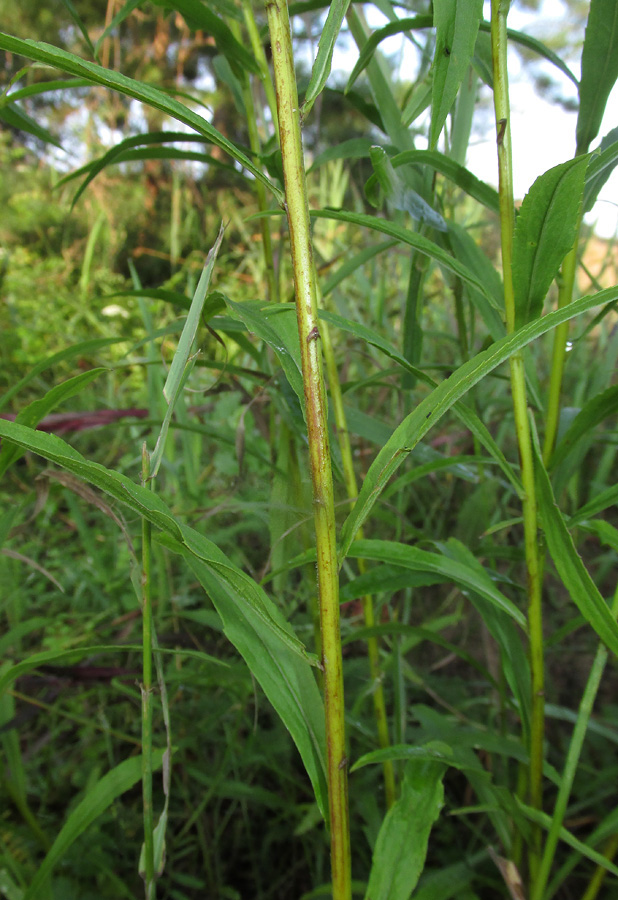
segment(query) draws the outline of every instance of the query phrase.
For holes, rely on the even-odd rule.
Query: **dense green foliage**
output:
[[[285,136],[280,82],[277,112],[266,9],[242,0],[109,3],[105,22],[98,4],[66,1],[64,5],[20,3],[3,22],[4,93],[0,101],[0,415],[0,572],[3,589],[0,683],[0,895],[10,900],[138,898],[173,900],[366,896],[367,900],[613,897],[617,886],[616,665],[618,646],[616,435],[618,333],[612,244],[605,245],[607,269],[588,272],[588,250],[601,244],[580,223],[618,159],[614,131],[597,141],[605,103],[618,73],[600,61],[618,58],[614,2],[591,0],[588,26],[554,46],[511,31],[508,42],[527,60],[544,60],[557,84],[578,83],[577,156],[539,177],[515,214],[509,179],[508,87],[500,20],[509,4],[494,0],[492,36],[480,2],[465,0],[376,4],[390,24],[370,30],[363,9],[339,2],[290,6],[297,65],[317,289],[319,331],[300,340],[293,295],[300,278],[288,236],[295,227]],[[315,573],[326,553],[318,524],[311,421],[320,385],[305,364],[314,346],[324,350],[332,469],[339,577],[347,758],[334,767],[349,774],[351,870],[331,888],[332,778],[327,751],[336,725],[328,693],[324,601],[321,630]],[[467,151],[495,92],[500,191],[465,169]],[[403,33],[413,50],[405,81],[381,54],[381,39]],[[358,62],[346,85],[330,74],[333,48],[356,45]],[[580,82],[567,66],[582,58]]]

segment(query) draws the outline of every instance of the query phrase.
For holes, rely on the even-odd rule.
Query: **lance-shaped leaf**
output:
[[[224,230],[222,225],[218,236],[208,255],[203,271],[197,286],[163,390],[164,397],[168,405],[162,425],[151,460],[151,468],[152,478],[156,476],[162,459],[167,435],[175,405],[193,366],[194,357],[190,357],[216,258],[223,236]]]
[[[93,380],[107,370],[103,368],[96,368],[80,374],[53,387],[42,397],[32,402],[19,412],[15,421],[20,424],[35,428],[48,413],[61,403],[75,396]],[[23,450],[13,444],[5,444],[0,451],[0,478],[9,467],[22,455]]]
[[[404,180],[395,170],[385,150],[377,146],[372,146],[370,150],[370,157],[374,170],[376,179],[385,196],[395,209],[407,212],[417,221],[428,224],[441,231],[447,231],[447,225],[443,217],[436,211],[416,192],[409,187]],[[367,191],[369,195],[371,188],[368,182]]]
[[[598,149],[593,153],[587,170],[583,201],[583,211],[586,212],[593,208],[599,194],[618,162],[618,127],[613,129],[604,136]]]
[[[315,59],[301,112],[303,119],[308,115],[315,101],[323,89],[325,85],[331,70],[334,47],[350,2],[350,0],[333,0],[329,7],[329,11],[320,37],[317,54]]]
[[[586,153],[590,144],[598,134],[609,95],[618,77],[618,4],[613,0],[591,0],[582,54],[582,73],[579,89],[580,104],[577,125],[577,153]]]
[[[50,143],[62,149],[60,142],[46,129],[37,122],[15,103],[11,103],[4,105],[0,105],[0,120],[10,127],[30,134],[42,141],[46,143]]]
[[[618,298],[618,287],[611,287],[592,296],[583,297],[529,324],[499,341],[464,364],[423,399],[395,430],[375,459],[365,477],[356,503],[345,522],[341,533],[339,558],[344,559],[355,536],[392,475],[410,452],[436,422],[472,387],[515,352],[558,325],[602,304],[612,302]]]
[[[550,481],[541,459],[538,444],[535,444],[535,476],[541,521],[547,544],[547,548],[562,582],[580,612],[611,652],[618,657],[618,625],[607,604],[594,583],[577,551],[555,499]]]
[[[365,900],[408,900],[418,881],[424,867],[430,832],[442,809],[444,794],[442,781],[448,764],[435,759],[410,759],[405,766],[400,797],[386,815],[379,832],[374,851],[371,870]]]
[[[137,784],[142,775],[142,760],[140,755],[125,760],[108,772],[98,781],[90,786],[85,796],[72,810],[43,861],[40,865],[32,882],[23,895],[23,900],[38,900],[43,894],[46,883],[53,870],[74,842],[117,798]],[[152,764],[154,770],[162,765],[163,750],[153,751]]]
[[[542,312],[543,302],[565,256],[572,247],[576,238],[588,156],[568,161],[547,171],[536,180],[523,200],[515,226],[512,267],[516,309],[516,323],[518,327],[539,317]]]
[[[483,9],[483,0],[469,0],[463,3],[456,0],[434,0],[434,24],[436,28],[436,42],[433,69],[432,108],[430,136],[430,149],[434,149],[462,82],[467,73],[473,55]]]
[[[0,49],[52,66],[69,74],[86,79],[91,83],[109,88],[158,109],[173,118],[185,124],[224,150],[271,190],[279,202],[283,203],[283,194],[244,153],[201,116],[194,112],[191,108],[154,87],[93,63],[46,43],[20,39],[0,32]]]

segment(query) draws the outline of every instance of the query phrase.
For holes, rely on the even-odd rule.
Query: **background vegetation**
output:
[[[4,10],[0,154],[0,340],[2,596],[0,894],[9,900],[136,897],[185,898],[420,898],[609,898],[616,895],[618,820],[616,797],[616,427],[618,335],[613,245],[593,239],[580,222],[618,158],[614,131],[593,155],[604,105],[618,72],[593,61],[618,58],[613,3],[570,4],[570,28],[539,41],[509,35],[543,92],[564,103],[569,74],[579,91],[578,156],[532,189],[509,239],[509,192],[477,180],[464,168],[469,144],[481,127],[508,141],[508,122],[491,122],[496,66],[480,3],[375,4],[412,48],[409,65],[398,68],[378,50],[362,6],[308,2],[290,6],[301,100],[309,201],[326,365],[337,540],[343,557],[339,580],[348,766],[352,875],[332,887],[329,848],[320,635],[306,405],[316,384],[303,387],[288,226],[266,10],[249,2],[109,2],[104,20],[99,3],[22,4]],[[339,46],[366,48],[349,83],[317,77],[342,22]],[[514,241],[516,310],[504,313],[512,267],[502,267],[506,241]],[[527,446],[512,396],[520,385],[532,424]],[[522,446],[529,450],[538,511],[531,511]],[[582,76],[575,78],[589,12]],[[590,245],[603,260],[590,272]]]

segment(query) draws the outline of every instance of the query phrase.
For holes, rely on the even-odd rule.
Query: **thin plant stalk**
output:
[[[341,388],[330,335],[330,331],[326,322],[322,321],[320,327],[324,356],[328,377],[336,431],[342,459],[342,465],[347,495],[350,500],[355,501],[358,495],[358,491]],[[379,654],[378,638],[374,635],[367,638],[367,644],[374,711],[379,745],[382,749],[390,746],[390,741]],[[386,805],[389,810],[396,798],[396,788],[393,762],[387,759],[383,764]],[[362,600],[365,627],[371,628],[376,622],[372,595],[366,594]],[[365,559],[358,559],[358,568],[361,575],[367,570]],[[360,541],[363,537],[363,531],[361,527],[356,536]]]
[[[298,321],[315,522],[325,708],[333,900],[351,900],[351,870],[347,784],[347,760],[345,740],[344,697],[339,608],[339,591],[333,487],[328,431],[326,392],[322,368],[318,314],[298,97],[295,76],[289,16],[285,0],[276,0],[267,4],[276,86],[279,127]]]
[[[142,783],[144,834],[144,872],[146,900],[154,900],[156,893],[154,859],[154,822],[152,788],[153,780],[152,757],[152,724],[153,718],[152,697],[152,600],[151,581],[152,577],[151,532],[151,523],[143,516],[142,521],[142,574],[141,579],[142,597],[143,645],[142,695]],[[144,443],[142,454],[142,485],[148,485],[150,476],[150,456]]]
[[[544,667],[542,613],[542,567],[538,539],[538,521],[532,445],[528,414],[523,353],[517,352],[510,357],[510,375],[516,434],[519,450],[522,484],[524,489],[523,510],[525,553],[528,578],[528,630],[532,688],[529,751],[528,802],[535,809],[542,809],[542,780],[544,728]],[[499,194],[504,292],[507,333],[515,330],[515,302],[512,273],[514,218],[514,205],[507,54],[507,37],[506,22],[509,4],[506,0],[491,0],[491,35],[494,82],[494,95],[499,171]],[[533,826],[529,851],[529,866],[531,879],[534,884],[539,863],[541,840],[540,826]]]
[[[568,752],[549,830],[545,843],[538,876],[530,900],[542,900],[562,828],[571,792],[594,703],[608,658],[609,652],[604,644],[600,644],[594,658],[580,705]],[[618,616],[618,587],[614,594],[612,606],[612,616]]]
[[[570,323],[566,322],[556,328],[554,334],[550,380],[543,450],[543,463],[547,465],[554,449],[559,423],[563,374],[566,357],[569,328]],[[563,261],[558,297],[558,308],[564,307],[570,303],[572,298],[577,264],[579,227],[575,244]]]
[[[595,900],[604,881],[608,873],[605,867],[598,865],[591,879],[585,892],[582,896],[581,900]],[[607,842],[604,849],[603,854],[608,861],[612,862],[618,850],[618,833],[615,833]]]

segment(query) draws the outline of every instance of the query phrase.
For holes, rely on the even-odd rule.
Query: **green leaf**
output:
[[[465,589],[473,591],[485,598],[493,605],[507,614],[525,630],[526,620],[522,612],[504,595],[497,589],[489,576],[483,571],[479,572],[460,560],[454,560],[445,555],[423,550],[416,547],[392,541],[368,540],[360,540],[352,543],[347,555],[354,558],[373,560],[396,565],[422,572],[432,572],[438,574],[443,578],[461,586]]]
[[[432,107],[430,137],[430,150],[435,148],[448,114],[453,105],[461,84],[467,73],[473,55],[480,22],[483,14],[483,0],[468,0],[462,3],[457,0],[434,0],[433,6],[436,31],[436,43],[433,67]]]
[[[416,232],[394,224],[385,219],[341,210],[322,209],[310,211],[313,217],[343,221],[380,232],[418,250],[429,257],[436,260],[441,265],[480,291],[486,293],[485,287],[476,277],[473,273],[446,252],[443,248]]]
[[[406,763],[400,797],[386,815],[379,832],[373,854],[372,865],[365,900],[408,900],[418,881],[424,867],[430,832],[442,809],[444,794],[442,782],[447,766],[441,761],[411,759]]]
[[[615,865],[601,853],[596,851],[584,842],[578,839],[565,828],[561,827],[559,834],[561,840],[585,857],[614,875],[618,877],[618,866]],[[527,818],[536,823],[542,826],[545,830],[549,831],[552,821],[551,817],[547,814],[526,805],[516,796],[515,797],[518,806]]]
[[[301,109],[301,118],[306,119],[315,101],[323,89],[325,85],[331,70],[334,47],[350,2],[350,0],[334,0],[330,3],[328,14],[320,37],[317,54],[313,66],[310,80],[307,88],[304,102]]]
[[[568,161],[547,171],[536,180],[523,200],[515,225],[512,267],[516,309],[516,323],[518,327],[540,316],[542,312],[543,302],[565,256],[572,247],[577,234],[588,156]]]
[[[387,38],[406,31],[431,28],[433,21],[433,16],[417,16],[392,22],[373,32],[363,47],[358,60],[351,73],[346,88],[346,93],[350,90],[360,73],[367,67],[380,43]],[[507,29],[507,35],[510,40],[523,46],[549,61],[561,71],[578,87],[579,83],[577,78],[560,57],[553,51],[540,41],[528,35],[513,29]],[[490,30],[490,23],[486,21],[481,21],[479,27],[483,33],[482,37],[487,37]]]
[[[107,369],[99,367],[80,374],[50,389],[43,397],[32,402],[18,413],[15,421],[19,424],[35,428],[43,418],[57,406],[63,402],[75,396],[84,388]],[[14,445],[6,444],[0,450],[0,478],[9,468],[24,452]]]
[[[122,141],[98,158],[61,178],[55,187],[59,187],[83,175],[86,176],[72,199],[73,207],[91,182],[105,167],[127,161],[157,158],[198,160],[240,175],[233,166],[215,159],[212,155],[163,147],[157,145],[174,142],[193,143],[205,143],[206,139],[198,135],[175,132],[153,132],[132,136]]]
[[[535,441],[535,478],[538,496],[539,512],[548,550],[563,584],[580,612],[612,653],[618,656],[618,625],[607,604],[592,580],[577,551],[554,497],[551,484],[545,468],[542,462],[538,446]]]
[[[105,775],[89,789],[86,795],[71,812],[38,870],[32,882],[24,894],[23,900],[38,900],[40,893],[53,870],[77,838],[120,796],[139,782],[142,776],[142,759],[140,755],[123,761]],[[153,770],[159,768],[162,762],[163,750],[155,750],[152,755]]]
[[[11,387],[0,399],[0,410],[6,406],[19,391],[45,371],[55,365],[68,360],[76,356],[82,356],[86,358],[92,353],[99,350],[117,343],[123,342],[126,338],[98,338],[96,339],[75,344],[37,362],[27,374],[18,382]]]
[[[447,226],[443,217],[436,211],[415,191],[411,189],[395,171],[392,163],[384,149],[373,145],[370,149],[370,158],[375,172],[375,176],[386,197],[395,209],[407,212],[417,221],[427,224],[441,231],[447,231]]]
[[[588,445],[593,429],[605,419],[618,411],[618,386],[613,386],[594,397],[579,411],[558,443],[552,455],[548,468],[554,470],[561,466],[582,439]],[[560,480],[564,485],[564,476]]]
[[[20,55],[52,66],[69,74],[88,79],[90,83],[106,87],[133,98],[163,112],[193,129],[224,150],[272,191],[278,202],[283,203],[283,194],[244,153],[212,126],[208,121],[184,104],[153,87],[114,71],[84,60],[77,56],[46,43],[20,39],[0,32],[0,49]]]
[[[499,212],[499,201],[498,192],[493,188],[473,175],[469,170],[441,152],[426,150],[412,150],[403,152],[392,157],[391,162],[395,169],[403,165],[426,165],[445,176],[472,197],[494,212]]]
[[[489,773],[484,769],[480,762],[472,762],[468,760],[459,761],[450,746],[440,741],[434,741],[422,746],[400,745],[392,745],[386,748],[367,753],[360,757],[350,769],[351,773],[367,765],[383,762],[389,760],[410,760],[431,762],[432,761],[440,762],[448,767],[452,767],[462,770],[473,768],[489,777]]]
[[[602,140],[598,148],[591,156],[590,163],[587,170],[583,199],[583,212],[589,211],[594,205],[601,190],[607,181],[618,162],[618,127],[611,130]]]
[[[165,539],[165,545],[182,554],[211,599],[223,622],[225,634],[240,653],[294,740],[311,781],[319,808],[324,818],[328,820],[328,799],[326,781],[326,745],[324,712],[322,699],[310,666],[281,639],[281,633],[288,631],[290,627],[276,607],[264,596],[264,603],[268,603],[269,615],[279,626],[278,633],[267,627],[252,605],[246,603],[240,592],[243,585],[234,583],[221,572],[206,565],[177,542]]]
[[[223,238],[224,228],[221,226],[217,239],[209,252],[193,298],[163,390],[167,406],[163,423],[151,459],[151,478],[156,477],[163,455],[168,431],[174,409],[193,365],[194,357],[189,359],[197,331],[217,255]]]
[[[294,306],[275,305],[259,301],[238,303],[225,297],[225,302],[236,317],[244,323],[250,332],[254,333],[274,350],[291,386],[298,397],[302,408],[304,409],[304,393],[297,322]]]
[[[29,656],[23,660],[5,668],[0,675],[0,693],[19,677],[40,667],[52,663],[61,663],[72,664],[86,657],[104,653],[139,652],[143,649],[142,645],[126,644],[113,644],[109,645],[98,645],[56,649],[43,651]],[[200,651],[185,649],[156,648],[156,653],[165,655],[186,656],[209,664],[227,666],[224,661]]]
[[[0,436],[36,453],[66,468],[74,474],[99,488],[145,518],[162,531],[186,546],[193,555],[205,562],[233,584],[245,603],[252,605],[267,626],[273,629],[292,650],[303,658],[317,665],[317,658],[312,654],[308,654],[302,642],[288,629],[282,629],[277,619],[271,616],[272,605],[263,590],[247,575],[235,566],[215,545],[193,529],[176,519],[161,498],[149,489],[136,484],[125,476],[87,460],[72,447],[55,435],[46,434],[0,419]]]
[[[433,20],[431,15],[425,15],[406,18],[394,21],[373,32],[362,47],[359,57],[349,77],[345,90],[347,94],[363,70],[367,67],[380,43],[387,38],[403,32],[418,29],[425,29],[431,27]]]
[[[580,103],[577,124],[577,154],[586,153],[590,144],[598,134],[609,95],[618,77],[618,6],[614,0],[591,0],[581,60],[582,73],[579,89]]]
[[[10,127],[30,134],[42,141],[46,143],[50,143],[62,149],[60,142],[46,129],[33,119],[18,106],[13,103],[4,105],[0,105],[0,120]]]
[[[388,481],[414,446],[419,443],[432,426],[472,387],[514,353],[554,327],[602,304],[613,302],[618,296],[618,287],[612,287],[591,296],[583,297],[560,309],[554,311],[496,342],[457,369],[453,374],[434,389],[430,395],[424,398],[396,429],[389,440],[378,454],[366,475],[357,500],[342,529],[340,540],[339,559],[344,559],[351,544]]]

